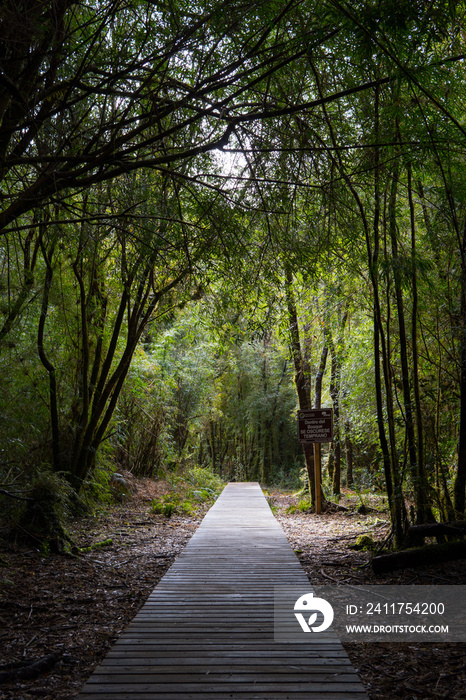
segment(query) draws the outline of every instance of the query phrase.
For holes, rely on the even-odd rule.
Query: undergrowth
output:
[[[162,514],[169,517],[174,513],[185,514],[192,514],[198,509],[199,505],[213,503],[224,488],[225,482],[209,469],[196,466],[189,469],[180,474],[169,474],[170,492],[162,497],[153,501],[151,509],[154,513]]]
[[[312,504],[309,498],[304,498],[306,499],[299,500],[296,505],[290,505],[286,510],[287,513],[292,514],[296,512],[307,512],[311,507],[312,509]]]

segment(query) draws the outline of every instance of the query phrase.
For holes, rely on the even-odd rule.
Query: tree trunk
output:
[[[304,369],[304,365],[298,324],[297,311],[292,288],[293,277],[290,268],[286,265],[285,274],[285,290],[288,314],[290,333],[290,342],[295,372],[294,379],[296,389],[298,397],[298,402],[300,410],[309,410],[311,406],[310,389]],[[312,503],[315,504],[315,485],[314,462],[313,445],[303,445],[303,449],[308,476],[311,499]]]
[[[333,484],[334,477],[334,473],[335,457],[333,450],[330,450],[330,451],[327,464],[327,469],[329,477],[330,484]]]
[[[8,306],[8,311],[0,330],[0,348],[12,329],[15,322],[21,313],[29,297],[30,292],[34,284],[34,272],[40,247],[41,235],[39,226],[39,232],[37,236],[34,227],[27,235],[24,242],[21,246],[23,250],[23,279],[15,300]],[[36,212],[34,215],[34,223],[38,224]],[[7,293],[10,295],[10,288]]]
[[[354,485],[353,462],[353,446],[350,434],[350,426],[348,422],[345,425],[345,441],[346,463],[346,486],[350,487]]]
[[[211,461],[212,472],[216,473],[217,462],[216,453],[215,429],[215,424],[212,418],[209,422],[209,440]]]
[[[324,346],[322,350],[320,362],[318,371],[316,375],[315,384],[315,393],[314,408],[319,409],[321,408],[321,404],[322,384],[323,376],[325,372],[326,364],[328,356],[328,347],[326,342],[324,342]],[[324,504],[326,500],[321,487],[320,500],[321,504]],[[313,494],[315,499],[315,481],[314,484],[314,490]],[[315,463],[314,465],[314,474],[315,472]],[[329,463],[329,470],[331,466]],[[315,450],[312,452],[315,453]]]
[[[464,223],[461,247],[461,286],[460,290],[461,296],[460,304],[461,314],[460,362],[460,409],[459,432],[458,451],[457,472],[454,484],[454,506],[457,517],[461,517],[465,512],[466,467],[466,222]]]
[[[70,462],[70,479],[74,487],[79,490],[88,473],[94,468],[96,454],[111,421],[135,351],[141,336],[162,296],[167,293],[186,276],[187,270],[182,271],[162,288],[157,291],[154,290],[153,270],[151,261],[140,259],[136,261],[131,272],[126,270],[123,247],[122,265],[125,284],[121,297],[119,308],[113,323],[112,335],[104,358],[92,372],[92,384],[89,388],[89,407],[85,395],[81,405],[81,414],[77,424],[73,452]],[[126,319],[126,343],[118,359],[116,358],[118,345]],[[134,279],[140,279],[136,287]],[[129,293],[134,288],[134,294]]]
[[[427,481],[423,466],[418,460],[416,445],[411,395],[410,377],[406,328],[401,273],[401,263],[398,250],[396,213],[396,202],[399,176],[398,165],[395,166],[392,177],[392,182],[388,210],[388,223],[393,259],[393,274],[397,312],[399,335],[399,346],[402,377],[404,418],[408,448],[410,472],[414,487],[415,501],[416,522],[420,523],[434,520],[430,505],[427,501]],[[415,262],[413,258],[413,281],[414,289]]]
[[[419,477],[421,482],[421,489],[420,498],[425,503],[420,514],[418,510],[418,517],[424,520],[433,519],[432,511],[430,506],[427,502],[427,478],[425,466],[424,445],[423,413],[422,409],[419,382],[419,369],[418,338],[417,329],[418,321],[417,317],[418,313],[418,295],[416,261],[416,233],[415,214],[412,183],[412,173],[411,164],[409,163],[407,168],[408,182],[408,193],[410,216],[411,238],[412,280],[412,296],[411,335],[412,352],[413,374],[413,386],[415,402],[416,427],[417,435],[417,452]]]
[[[340,401],[341,379],[341,358],[340,354],[343,343],[343,335],[349,312],[345,311],[339,322],[340,324],[337,343],[335,345],[330,327],[330,322],[327,317],[324,330],[331,355],[331,368],[330,393],[333,404],[333,413],[334,437],[332,447],[334,458],[334,462],[332,484],[332,493],[338,496],[341,492],[341,441],[340,418]]]
[[[52,261],[55,244],[54,242],[48,252],[45,245],[41,239],[41,248],[46,268],[40,318],[38,326],[37,345],[39,357],[48,374],[49,382],[49,403],[51,423],[53,467],[54,471],[61,471],[60,428],[59,424],[58,403],[56,375],[55,367],[49,359],[45,351],[44,344],[44,333],[46,320],[48,312],[50,290],[53,278],[53,272]]]
[[[333,410],[334,436],[333,443],[334,465],[332,484],[332,493],[338,496],[341,492],[341,454],[340,431],[339,393],[340,395],[338,360],[334,345],[332,344],[331,380],[330,387],[330,392],[333,404]]]
[[[465,512],[466,465],[466,270],[462,270],[461,293],[461,315],[463,326],[461,330],[460,361],[460,410],[457,473],[454,483],[454,506],[457,517],[461,517]]]
[[[315,396],[314,407],[318,409],[321,408],[322,381],[326,366],[327,359],[328,355],[328,346],[326,341],[322,350],[319,368],[316,375],[315,384]]]

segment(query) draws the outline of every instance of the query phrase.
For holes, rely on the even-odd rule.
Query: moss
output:
[[[355,543],[349,546],[351,549],[358,550],[374,550],[377,544],[370,535],[363,534],[358,536]]]
[[[36,477],[29,495],[29,500],[22,511],[14,528],[16,538],[31,545],[36,545],[43,554],[56,553],[68,550],[71,541],[64,527],[64,522],[67,516],[71,494],[71,488],[67,482],[59,476],[50,472],[43,472]]]

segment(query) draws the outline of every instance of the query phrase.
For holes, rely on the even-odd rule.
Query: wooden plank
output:
[[[276,643],[273,632],[273,592],[276,585],[308,586],[307,577],[290,547],[282,529],[270,510],[258,483],[228,484],[187,545],[107,656],[85,685],[77,700],[190,700],[222,700],[227,697],[236,700],[302,700],[369,700],[339,640],[331,630],[312,638],[312,643]]]
[[[288,659],[283,664],[283,658],[275,659],[275,663],[269,663],[268,659],[252,660],[241,658],[236,660],[210,658],[209,663],[209,673],[228,672],[235,663],[244,667],[241,671],[249,673],[262,672],[271,668],[273,673],[283,673],[298,669],[309,672],[309,666],[300,659],[293,663]],[[151,673],[156,666],[158,673],[179,673],[178,658],[168,659],[135,659],[129,658],[122,663],[121,658],[103,662],[100,667],[101,672],[124,674],[136,672],[140,674]],[[350,663],[345,663],[343,659],[333,664],[326,663],[312,664],[312,673],[327,673],[335,669],[355,673]],[[183,662],[183,673],[199,673],[199,666],[196,658],[192,658],[189,662],[185,656]]]
[[[195,690],[209,696],[213,694],[225,699],[225,693],[250,692],[253,686],[255,692],[268,692],[270,698],[274,697],[279,698],[283,697],[283,693],[288,694],[295,692],[305,692],[311,689],[322,694],[330,692],[334,693],[341,692],[341,697],[346,699],[344,694],[348,692],[360,692],[361,685],[359,681],[355,683],[346,682],[343,687],[337,682],[316,682],[307,680],[291,682],[285,682],[280,690],[278,681],[256,683],[252,680],[245,682],[231,683],[225,683],[202,681],[196,683],[194,677],[187,683],[175,680],[171,683],[159,683],[155,674],[152,683],[139,682],[137,675],[130,683],[120,683],[117,677],[107,683],[88,683],[85,690],[88,696],[94,693],[96,697],[119,698],[121,694],[132,693],[136,695],[141,693],[152,694],[169,694],[173,692],[187,692]]]
[[[286,698],[290,700],[343,700],[368,700],[367,694],[363,691],[355,691],[348,689],[344,695],[339,691],[324,691],[317,689],[308,689],[304,692],[292,689],[278,693],[269,691],[248,690],[236,689],[227,695],[207,693],[204,689],[191,689],[178,692],[157,689],[148,693],[132,689],[130,692],[121,692],[116,697],[120,700],[202,700],[206,698],[220,700],[232,699],[237,700],[282,700]],[[105,689],[102,694],[87,693],[84,689],[78,700],[111,700],[112,694]]]
[[[338,683],[339,689],[347,689],[349,683],[360,683],[357,674],[349,667],[345,668],[337,667],[325,667],[314,673],[305,673],[305,666],[301,664],[270,671],[267,666],[257,667],[250,667],[246,670],[228,666],[224,668],[213,668],[206,672],[201,672],[198,666],[183,667],[183,673],[178,672],[175,668],[167,669],[155,667],[126,667],[126,672],[119,671],[113,667],[107,669],[107,674],[93,675],[88,684],[89,690],[93,683],[97,684],[113,683],[116,679],[120,683],[131,684],[137,676],[137,684],[150,683],[157,677],[157,685],[177,683],[190,684],[194,690],[199,683],[205,684],[208,679],[209,684],[215,683],[222,687],[228,682],[233,683],[236,688],[239,683],[248,684],[251,688],[266,682],[275,686],[289,687],[295,683],[298,674],[301,682],[312,685],[330,682]]]

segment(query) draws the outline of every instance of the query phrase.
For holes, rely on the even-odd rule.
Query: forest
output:
[[[170,0],[4,1],[0,10],[0,508],[34,538],[56,535],[66,511],[81,512],[93,501],[106,498],[112,478],[123,469],[144,478],[202,467],[227,480],[243,480],[295,489],[313,483],[313,452],[297,440],[296,410],[333,407],[335,440],[323,448],[324,501],[338,502],[342,486],[387,493],[394,546],[401,546],[410,525],[464,520],[466,471],[466,160],[464,3],[444,0]],[[30,532],[31,515],[46,503],[49,515]]]

